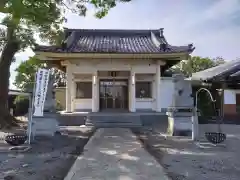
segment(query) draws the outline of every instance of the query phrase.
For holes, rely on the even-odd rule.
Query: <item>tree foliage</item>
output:
[[[30,91],[30,93],[33,89],[33,86],[35,82],[35,75],[37,71],[38,68],[46,68],[47,66],[47,64],[42,61],[38,60],[34,55],[33,57],[31,57],[26,61],[21,62],[21,64],[17,67],[15,71],[17,72],[15,79],[14,85],[18,88],[24,91]],[[64,72],[60,70],[55,68],[51,68],[51,75],[54,76],[55,81],[54,84],[56,86],[65,86],[66,82],[65,80],[66,80],[65,74]]]
[[[29,106],[29,98],[25,96],[19,95],[15,98],[14,103],[14,115],[17,116],[23,116],[27,114]]]
[[[62,28],[62,24],[66,21],[65,14],[68,10],[82,16],[86,15],[88,5],[92,5],[96,10],[95,17],[101,18],[105,16],[111,8],[115,7],[118,2],[127,2],[131,0],[0,0],[0,13],[4,15],[4,17],[0,22],[0,46],[1,50],[0,65],[0,126],[5,122],[13,120],[8,111],[7,106],[8,89],[10,73],[10,65],[14,60],[14,56],[18,51],[23,50],[27,47],[35,47],[36,43],[36,35],[38,35],[42,41],[52,44],[56,44],[60,43],[63,36]]]
[[[33,85],[35,79],[34,78],[36,72],[38,68],[44,67],[44,64],[40,62],[37,58],[33,57],[31,57],[26,61],[21,62],[21,64],[17,67],[15,71],[17,72],[15,79],[14,85],[18,88],[24,91],[28,91],[28,90],[32,89]]]
[[[223,58],[219,57],[212,59],[205,57],[205,58],[197,56],[194,56],[189,59],[190,60],[183,61],[178,64],[174,67],[171,69],[175,72],[179,72],[182,73],[186,76],[188,77],[192,75],[190,74],[197,72],[213,67],[224,63],[226,61]]]
[[[58,37],[62,35],[62,29],[61,27],[62,23],[66,21],[65,14],[68,10],[81,16],[85,16],[87,12],[87,7],[90,3],[97,10],[95,15],[97,18],[101,18],[105,16],[111,8],[115,7],[118,2],[128,2],[131,0],[1,0],[0,5],[0,12],[6,15],[1,24],[7,28],[2,28],[0,32],[1,36],[0,42],[6,42],[10,40],[18,42],[20,47],[23,48],[30,46],[35,46],[35,41],[34,34],[38,33],[42,40],[47,41],[51,43],[56,43],[59,39]],[[16,37],[13,40],[12,37]],[[4,43],[1,44],[4,45]]]

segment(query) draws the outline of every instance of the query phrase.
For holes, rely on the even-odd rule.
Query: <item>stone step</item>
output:
[[[166,115],[149,115],[123,114],[119,113],[119,114],[110,114],[102,115],[104,114],[96,115],[97,114],[91,115],[58,115],[57,119],[59,123],[60,126],[78,126],[83,125],[89,123],[93,124],[100,123],[123,123],[132,124],[130,123],[139,124],[146,126],[151,125],[155,123],[164,123],[168,124],[168,119]]]
[[[94,124],[88,123],[90,124],[86,124],[86,126],[90,126],[91,127],[93,126],[97,128],[129,128],[140,127],[143,125],[139,124],[134,124],[118,123],[104,123]]]
[[[114,116],[116,115],[110,116],[92,116],[87,118],[87,120],[102,121],[117,121],[132,122],[134,120],[148,121],[153,122],[164,121],[162,120],[167,121],[167,115],[166,115],[162,114],[164,115],[134,115],[136,116],[128,115],[124,115]]]
[[[105,128],[116,127],[126,127],[124,128],[130,127],[128,128],[135,127],[141,127],[142,125],[140,118],[140,116],[124,116],[118,115],[120,116],[113,115],[109,115],[107,116],[95,116],[89,117],[86,121],[86,126],[103,127],[101,128],[107,127]]]
[[[86,117],[84,116],[80,116],[64,115],[58,115],[57,119],[59,123],[60,126],[73,126],[84,125],[86,120]]]
[[[115,124],[119,123],[126,124],[141,124],[141,121],[134,121],[130,122],[116,121],[97,121],[99,122],[93,121],[86,121],[85,125],[86,124],[103,124],[101,123]]]
[[[100,122],[124,122],[129,123],[136,122],[140,122],[140,116],[94,116],[87,118],[86,122],[87,121]]]
[[[118,123],[133,124],[141,124],[141,121],[140,120],[126,121],[118,121],[120,120],[112,121],[104,120],[100,121],[88,120],[84,123],[86,124],[87,123],[92,123],[96,124],[103,123],[108,123],[113,124]]]

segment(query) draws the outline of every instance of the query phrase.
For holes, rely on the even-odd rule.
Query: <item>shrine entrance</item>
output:
[[[102,80],[98,83],[100,83],[100,110],[123,110],[128,109],[128,82],[127,80],[123,80],[110,79],[106,80]]]

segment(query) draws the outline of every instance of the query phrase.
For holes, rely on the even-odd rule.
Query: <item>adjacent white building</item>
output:
[[[188,59],[189,55],[194,49],[192,45],[182,46],[171,46],[166,40],[163,34],[163,29],[155,30],[99,30],[77,29],[65,29],[66,38],[64,42],[61,46],[38,46],[35,51],[36,55],[42,60],[52,64],[66,71],[67,76],[66,95],[66,112],[85,111],[97,112],[102,111],[128,111],[132,112],[141,111],[152,111],[161,112],[171,104],[173,88],[172,77],[163,77],[164,71],[184,59]]]

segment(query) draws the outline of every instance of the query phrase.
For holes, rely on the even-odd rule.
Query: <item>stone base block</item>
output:
[[[174,117],[174,116],[172,117],[168,117],[168,129],[167,131],[169,135],[174,136],[191,136],[192,130],[192,126],[191,117],[178,117],[180,116]]]
[[[33,136],[54,136],[55,133],[59,131],[60,128],[59,127],[58,122],[55,117],[51,117],[47,116],[49,117],[33,117],[32,124],[32,126],[31,131]],[[29,127],[28,130],[29,132]]]

